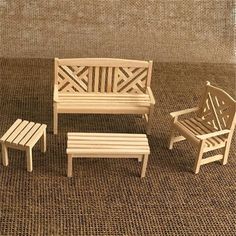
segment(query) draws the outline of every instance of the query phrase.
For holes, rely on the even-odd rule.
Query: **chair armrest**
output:
[[[226,129],[224,130],[222,130],[207,134],[199,135],[195,136],[201,140],[203,140],[214,137],[221,135],[230,133],[230,130]]]
[[[53,98],[54,102],[58,102],[58,87],[55,83],[54,85],[54,89]]]
[[[194,112],[198,111],[200,109],[197,107],[193,107],[195,108],[191,108],[187,109],[174,112],[170,113],[170,114],[174,119],[174,117],[178,117],[178,116]]]
[[[151,104],[155,105],[153,104],[155,104],[155,99],[152,91],[150,87],[147,87],[147,94],[150,96]]]

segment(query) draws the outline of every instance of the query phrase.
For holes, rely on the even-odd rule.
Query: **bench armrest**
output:
[[[54,89],[53,98],[54,102],[58,102],[58,87],[55,83],[54,85]]]
[[[221,135],[230,133],[230,130],[226,129],[224,130],[222,130],[207,134],[199,135],[195,136],[201,140],[203,140],[214,137]]]
[[[187,109],[174,112],[170,113],[170,115],[174,118],[179,116],[182,115],[198,111],[200,109],[197,107],[193,107],[195,108],[191,108]]]
[[[155,105],[153,104],[155,104],[155,99],[152,91],[150,87],[147,87],[147,94],[150,96],[151,104]]]

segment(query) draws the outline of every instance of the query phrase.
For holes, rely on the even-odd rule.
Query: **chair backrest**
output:
[[[200,109],[198,113],[198,116],[202,118],[207,124],[211,126],[215,129],[217,130],[228,129],[234,129],[234,128],[236,121],[236,101],[222,89],[213,86],[208,82],[207,81],[206,89],[201,102],[199,106]]]
[[[90,92],[113,93],[128,93],[141,94],[146,92],[147,86],[150,86],[152,69],[152,61],[126,60],[122,59],[100,58],[86,58],[64,59],[55,58],[55,84],[58,84],[58,93],[85,93]]]

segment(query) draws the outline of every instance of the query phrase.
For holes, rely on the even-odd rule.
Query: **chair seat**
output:
[[[202,119],[198,117],[194,117],[196,118],[192,118],[179,121],[175,123],[175,125],[177,129],[182,131],[184,130],[190,135],[195,138],[199,143],[200,141],[200,139],[199,139],[195,136],[199,135],[211,133],[216,131],[218,130],[208,124]],[[212,147],[217,146],[217,147],[221,146],[223,147],[227,139],[228,138],[224,135],[220,135],[220,136],[209,138],[206,141],[206,146],[208,147]]]

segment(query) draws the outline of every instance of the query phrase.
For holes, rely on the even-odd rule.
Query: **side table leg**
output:
[[[69,154],[67,158],[68,158],[67,176],[68,177],[72,177],[72,167],[73,169],[72,164],[72,156],[70,155]]]
[[[146,153],[143,158],[143,163],[141,173],[141,178],[144,177],[145,177],[146,169],[148,160],[148,156]]]
[[[8,166],[9,163],[8,158],[8,153],[6,145],[3,143],[2,144],[2,158],[3,164],[4,166]]]
[[[32,148],[27,148],[26,151],[27,165],[27,170],[28,172],[32,172],[33,168],[32,163]]]

